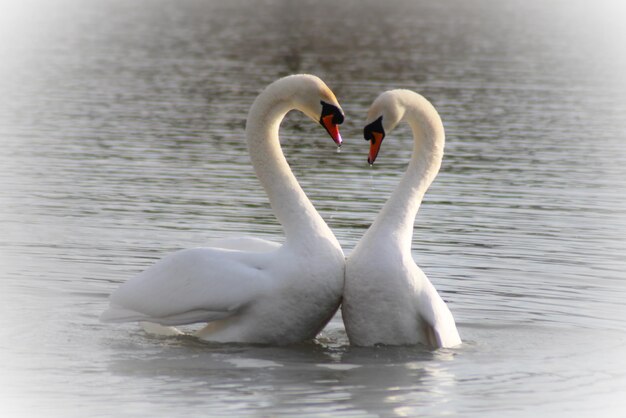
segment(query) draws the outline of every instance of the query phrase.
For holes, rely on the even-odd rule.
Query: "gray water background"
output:
[[[624,10],[616,2],[514,1],[332,1],[103,0],[3,3],[0,31],[0,416],[23,417],[335,416],[340,417],[458,416],[463,417],[544,416],[617,417],[626,414],[626,69]],[[386,141],[375,167],[368,168],[362,126],[369,103],[386,88],[410,88],[428,97],[441,113],[447,133],[445,162],[416,219],[413,255],[449,304],[465,343],[458,349],[430,351],[419,347],[350,348],[339,315],[314,342],[287,347],[206,344],[190,338],[155,338],[134,325],[104,325],[97,319],[115,287],[171,251],[198,246],[215,237],[247,235],[280,240],[281,230],[251,169],[242,132],[249,105],[263,87],[280,76],[306,71],[322,77],[334,91],[345,109],[344,146],[339,154],[322,129],[298,113],[290,113],[280,129],[284,151],[298,179],[347,252],[353,248],[395,186],[411,155],[409,128],[400,126]]]

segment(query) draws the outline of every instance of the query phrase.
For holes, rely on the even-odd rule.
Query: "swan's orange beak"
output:
[[[368,157],[368,163],[373,164],[376,159],[380,149],[384,136],[382,132],[371,131],[371,137],[372,135],[370,146]]]
[[[341,146],[342,140],[339,130],[338,125],[333,122],[335,117],[332,113],[321,118],[321,123],[334,141],[338,146]]]

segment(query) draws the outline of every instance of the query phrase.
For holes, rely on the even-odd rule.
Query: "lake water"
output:
[[[85,2],[5,2],[0,20],[0,381],[1,416],[15,417],[294,417],[425,417],[446,415],[464,417],[617,417],[626,414],[626,72],[624,12],[615,2],[513,1],[328,1],[108,0]],[[198,246],[217,236],[250,235],[279,240],[282,232],[251,169],[243,137],[244,119],[254,98],[264,86],[283,75],[299,72],[317,73],[335,91],[346,112],[343,150],[339,154],[323,130],[298,113],[290,113],[281,128],[283,147],[297,177],[347,252],[353,249],[406,168],[411,151],[410,131],[402,126],[387,139],[375,167],[368,167],[362,129],[367,107],[381,91],[408,87],[428,97],[441,113],[447,134],[445,162],[416,219],[413,255],[449,304],[465,344],[458,348],[433,351],[418,347],[351,348],[338,315],[314,342],[286,347],[206,344],[190,338],[155,338],[133,324],[111,325],[97,321],[110,293],[121,283],[173,250]]]

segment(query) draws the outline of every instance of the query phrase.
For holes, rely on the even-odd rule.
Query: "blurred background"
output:
[[[461,0],[222,1],[214,0],[56,1],[0,2],[0,398],[7,417],[116,416],[336,416],[349,417],[428,416],[622,416],[626,386],[626,239],[626,7],[617,1]],[[280,127],[283,150],[304,189],[348,253],[371,223],[400,177],[410,157],[412,137],[404,125],[387,138],[375,167],[367,166],[362,130],[368,105],[385,89],[406,88],[420,92],[434,104],[444,120],[447,144],[443,166],[415,220],[414,257],[450,306],[465,344],[458,349],[430,351],[418,347],[351,349],[338,315],[315,342],[285,348],[204,344],[189,338],[161,339],[146,335],[136,325],[110,326],[97,322],[111,290],[171,251],[202,245],[213,237],[251,235],[281,241],[282,233],[250,166],[243,132],[250,103],[267,84],[292,72],[317,74],[334,90],[346,114],[341,154],[322,129],[300,114],[292,111]]]

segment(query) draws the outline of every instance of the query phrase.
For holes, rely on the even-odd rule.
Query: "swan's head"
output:
[[[399,99],[398,94],[398,90],[393,90],[382,93],[378,96],[369,109],[364,130],[364,139],[370,142],[370,148],[368,156],[368,163],[373,164],[378,154],[383,140],[387,133],[391,132],[403,118],[406,109]]]
[[[337,145],[341,146],[342,140],[338,126],[344,122],[344,114],[334,94],[326,84],[322,80],[315,76],[309,75],[294,75],[294,76],[285,77],[297,87],[292,90],[294,94],[291,98],[296,108],[323,126]]]

